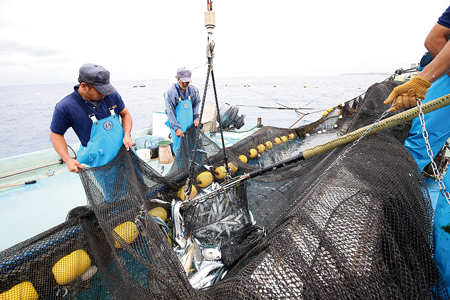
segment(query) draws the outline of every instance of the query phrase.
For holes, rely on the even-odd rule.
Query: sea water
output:
[[[215,92],[211,77],[206,86],[206,78],[193,78],[192,84],[198,88],[202,100],[206,91],[205,102],[214,104],[217,96],[219,107],[226,103],[238,107],[239,111],[238,115],[245,115],[245,125],[242,129],[249,129],[256,126],[258,118],[262,118],[262,124],[268,126],[285,127],[298,126],[317,120],[327,108],[352,99],[362,94],[373,84],[385,80],[389,75],[337,75],[335,76],[288,77],[249,77],[215,78]],[[52,148],[50,137],[50,126],[54,107],[60,100],[73,91],[75,83],[35,85],[7,86],[0,86],[0,102],[3,106],[4,110],[0,119],[0,158],[7,157]],[[153,111],[165,111],[163,94],[172,83],[168,80],[135,80],[131,81],[111,82],[121,95],[133,119],[133,131],[150,127],[152,123]],[[73,131],[69,129],[65,136],[68,144],[79,143],[78,139]],[[307,114],[297,123],[302,114]],[[296,108],[298,112],[292,109],[280,109],[283,108]]]

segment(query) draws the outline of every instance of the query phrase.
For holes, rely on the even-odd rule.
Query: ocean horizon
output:
[[[239,108],[239,115],[245,115],[245,125],[242,129],[256,126],[258,118],[262,119],[262,125],[289,128],[302,116],[293,110],[281,109],[286,107],[296,108],[306,115],[295,127],[317,120],[327,108],[352,99],[363,94],[371,85],[389,78],[389,74],[341,74],[343,75],[319,76],[257,77],[245,77],[215,78],[216,93],[220,108],[225,102]],[[51,148],[50,133],[49,127],[51,122],[54,107],[62,98],[71,93],[76,82],[71,83],[0,86],[0,101],[5,104],[6,112],[0,120],[0,128],[3,132],[0,136],[0,158],[8,157]],[[150,80],[132,80],[112,82],[124,101],[133,118],[133,130],[145,129],[151,126],[153,118],[153,111],[165,111],[163,94],[169,87],[171,83],[169,79],[152,79]],[[210,77],[205,99],[206,103],[215,103],[213,84]],[[192,84],[198,88],[202,100],[204,95],[205,83],[205,78],[193,78]],[[71,128],[65,135],[68,144],[79,143],[78,139]]]

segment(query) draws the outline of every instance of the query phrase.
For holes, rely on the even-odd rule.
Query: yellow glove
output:
[[[430,82],[417,76],[415,76],[408,82],[397,87],[392,91],[387,100],[384,101],[384,104],[388,104],[392,102],[392,106],[389,112],[391,112],[412,106],[416,104],[415,98],[424,99],[428,89],[431,85]]]

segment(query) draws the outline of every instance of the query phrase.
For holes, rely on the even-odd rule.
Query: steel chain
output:
[[[417,98],[416,98],[419,108],[419,117],[422,128],[422,134],[424,138],[426,144],[427,154],[431,161],[431,164],[434,176],[438,178],[439,184],[440,192],[446,199],[449,205],[450,205],[450,194],[447,190],[446,192],[445,186],[442,180],[441,175],[434,160],[434,156],[428,138],[429,136],[427,130],[426,130],[424,114],[422,108],[422,103],[421,99]]]

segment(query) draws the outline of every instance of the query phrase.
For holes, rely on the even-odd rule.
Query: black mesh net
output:
[[[114,160],[105,166],[83,170],[80,174],[90,206],[73,210],[65,223],[0,253],[0,297],[25,294],[42,299],[235,299],[449,299],[442,277],[433,260],[432,235],[433,211],[426,186],[420,171],[403,144],[411,124],[403,124],[311,158],[275,168],[266,174],[247,180],[239,176],[271,165],[297,154],[315,141],[344,134],[375,122],[387,108],[382,102],[398,83],[386,82],[370,87],[363,98],[359,97],[330,109],[316,122],[292,129],[264,127],[245,139],[223,151],[206,136],[191,128],[168,175],[162,176],[133,153],[122,148]],[[207,288],[199,286],[202,269],[196,270],[198,259],[209,260],[203,279],[209,277]],[[161,206],[168,215],[149,213]],[[192,151],[197,140],[197,151]]]

